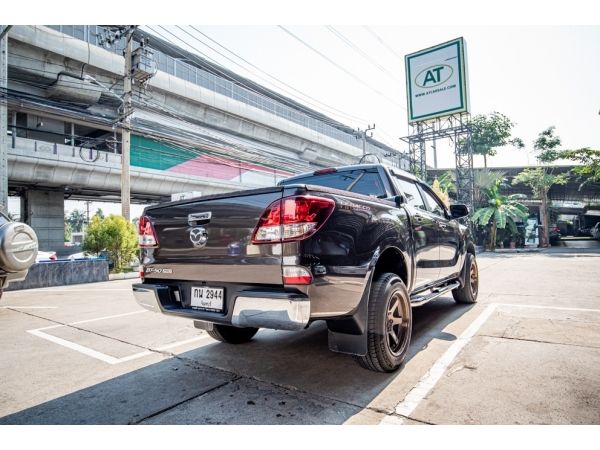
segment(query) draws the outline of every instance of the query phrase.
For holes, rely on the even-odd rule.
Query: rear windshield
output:
[[[379,198],[386,198],[387,194],[377,169],[358,169],[353,170],[317,175],[309,175],[305,177],[281,181],[278,185],[303,184],[318,185],[352,192]]]

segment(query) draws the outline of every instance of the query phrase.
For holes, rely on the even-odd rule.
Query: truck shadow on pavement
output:
[[[329,352],[327,345],[327,330],[324,323],[315,323],[308,330],[297,332],[263,330],[248,344],[234,346],[207,340],[207,344],[176,356],[166,355],[164,360],[1,418],[0,424],[133,424],[138,423],[161,424],[340,424],[372,404],[392,382],[403,375],[404,365],[399,371],[389,374],[371,372],[359,367],[350,356]],[[471,309],[472,305],[456,305],[451,298],[441,298],[414,311],[413,337],[407,358],[407,362],[424,350],[433,340],[452,341],[457,337],[442,330]],[[389,411],[403,398],[390,398],[382,402],[393,406],[373,408],[378,411]]]

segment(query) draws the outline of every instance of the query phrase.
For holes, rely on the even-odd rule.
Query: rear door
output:
[[[252,235],[256,224],[268,205],[282,197],[284,187],[273,187],[263,189],[226,194],[146,208],[145,214],[153,224],[158,238],[158,247],[147,254],[146,261],[141,261],[146,267],[146,278],[161,278],[176,280],[230,282],[252,284],[282,284],[282,257],[280,244],[270,244],[252,245]]]
[[[436,218],[428,209],[417,185],[413,180],[403,178],[395,174],[392,174],[392,179],[398,190],[404,194],[410,209],[409,214],[411,218],[411,223],[415,248],[416,274],[414,288],[417,288],[435,281],[439,278],[439,260],[440,254],[439,250],[438,229]]]
[[[429,212],[431,213],[437,225],[440,255],[439,268],[440,266],[439,279],[444,278],[456,274],[459,270],[459,263],[460,237],[458,223],[454,220],[449,220],[449,216],[445,207],[442,202],[428,186],[420,184],[424,199]]]

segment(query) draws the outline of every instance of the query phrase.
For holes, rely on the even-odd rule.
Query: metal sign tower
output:
[[[437,142],[443,139],[450,139],[454,148],[456,170],[455,168],[457,195],[457,201],[469,205],[472,209],[474,188],[473,181],[473,155],[471,139],[470,113],[460,113],[422,122],[416,122],[409,124],[409,135],[401,139],[408,143],[411,161],[411,171],[425,181],[427,176],[426,151],[426,144],[433,141]]]

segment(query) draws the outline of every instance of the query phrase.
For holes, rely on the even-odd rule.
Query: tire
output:
[[[208,335],[219,341],[231,344],[242,344],[250,341],[258,331],[258,328],[250,328],[252,327],[241,328],[230,326],[214,324],[213,329],[207,332]]]
[[[478,268],[475,255],[467,253],[464,270],[465,276],[465,282],[462,287],[452,290],[453,297],[456,302],[462,304],[473,304],[477,302],[479,278]]]
[[[393,372],[401,366],[409,347],[412,331],[412,311],[409,294],[402,280],[395,273],[382,273],[372,285],[369,300],[367,331],[367,355],[353,357],[362,368],[378,372]]]

